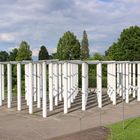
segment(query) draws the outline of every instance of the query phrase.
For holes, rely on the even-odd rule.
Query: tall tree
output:
[[[15,48],[10,52],[9,57],[10,62],[11,61],[15,61],[17,56],[18,50],[19,49]]]
[[[30,50],[30,46],[29,45],[26,41],[22,41],[18,50],[17,56],[16,59],[18,61],[27,60],[31,60],[32,58],[32,51]]]
[[[108,59],[113,60],[121,60],[136,61],[140,61],[140,27],[138,26],[132,26],[128,28],[123,30],[121,34],[120,33],[120,37],[117,42],[113,43],[111,47],[106,51],[106,57],[107,55]]]
[[[74,34],[75,33],[73,33],[69,31],[65,32],[64,34],[59,40],[57,47],[57,58],[61,60],[68,60],[66,59],[71,60],[76,59],[80,59],[80,44],[78,40]]]
[[[6,51],[0,51],[0,61],[8,61],[9,55]]]
[[[86,32],[84,29],[83,36],[81,44],[81,59],[87,59],[89,56],[89,48],[88,37]]]
[[[38,57],[39,60],[45,60],[49,59],[49,54],[45,46],[43,44],[40,48],[39,54]]]

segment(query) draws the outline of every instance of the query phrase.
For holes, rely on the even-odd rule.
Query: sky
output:
[[[104,54],[105,50],[114,42],[118,39],[120,34],[124,28],[128,28],[130,26],[140,26],[140,0],[0,0],[0,51],[11,51],[13,48],[18,47],[22,40],[24,40],[28,42],[31,48],[34,57],[38,56],[38,52],[41,45],[45,45],[50,53],[55,53],[56,49],[59,38],[68,30],[72,32],[76,35],[80,42],[82,38],[83,30],[87,31],[89,43],[90,50],[90,54],[98,52]]]

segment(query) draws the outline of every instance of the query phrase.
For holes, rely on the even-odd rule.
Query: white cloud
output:
[[[0,10],[1,8],[0,17],[0,49],[2,45],[4,49],[6,47],[18,46],[19,42],[23,40],[28,41],[33,51],[34,56],[37,55],[40,44],[43,45],[45,44],[50,52],[54,52],[59,38],[65,31],[69,30],[73,31],[81,40],[82,33],[85,28],[88,34],[91,49],[93,45],[94,51],[97,50],[100,52],[104,52],[107,47],[109,47],[111,42],[116,41],[122,29],[128,27],[132,25],[140,25],[139,19],[140,15],[140,0],[111,0],[107,1],[103,0],[59,0],[60,1],[52,0],[23,0],[25,1],[19,0],[12,1],[10,0],[6,0],[4,1],[0,1]],[[94,48],[94,46],[105,46],[101,48],[103,49]],[[5,42],[5,44],[2,43]]]
[[[12,51],[14,48],[18,48],[18,46],[14,46],[12,47],[8,47],[8,51]]]
[[[54,53],[58,50],[55,48],[47,48],[49,53],[50,54]]]
[[[0,41],[8,42],[16,40],[15,39],[15,38],[14,34],[8,33],[1,33],[0,36]]]
[[[34,48],[33,50],[32,48],[32,56],[38,56],[39,50],[38,48]]]

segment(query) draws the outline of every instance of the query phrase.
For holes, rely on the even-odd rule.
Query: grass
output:
[[[129,119],[124,121],[124,124],[123,122],[119,122],[111,125],[107,127],[110,128],[111,134],[111,136],[109,138],[109,140],[140,140],[140,117],[137,118]]]

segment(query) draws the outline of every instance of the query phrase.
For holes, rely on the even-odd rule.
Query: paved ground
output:
[[[119,121],[123,119],[123,105],[124,107],[124,119],[129,118],[137,116],[140,116],[140,102],[137,101],[133,99],[132,98],[130,104],[125,104],[127,103],[122,104],[121,100],[118,96],[118,101],[116,106],[113,106],[109,100],[107,95],[105,94],[104,93],[103,100],[103,106],[105,106],[101,109],[100,110],[97,106],[96,99],[96,95],[94,94],[90,94],[88,100],[87,111],[81,111],[81,97],[80,95],[76,98],[75,103],[72,104],[72,108],[70,110],[69,108],[69,113],[65,115],[63,113],[63,103],[61,102],[57,108],[56,106],[54,112],[49,112],[48,117],[49,118],[44,119],[41,115],[41,111],[35,108],[36,105],[34,105],[34,114],[29,116],[28,111],[28,106],[24,105],[21,112],[16,111],[16,102],[13,102],[13,105],[11,109],[7,109],[6,105],[0,107],[0,140],[44,140],[59,136],[77,132],[91,128],[92,128],[109,124]],[[24,104],[26,103],[24,101],[23,104]],[[101,136],[100,134],[99,132],[99,136]]]
[[[104,127],[94,127],[96,128],[92,128],[80,131],[81,132],[76,132],[71,134],[67,134],[67,135],[57,137],[49,139],[50,140],[107,140],[109,135],[110,135],[110,130]]]

